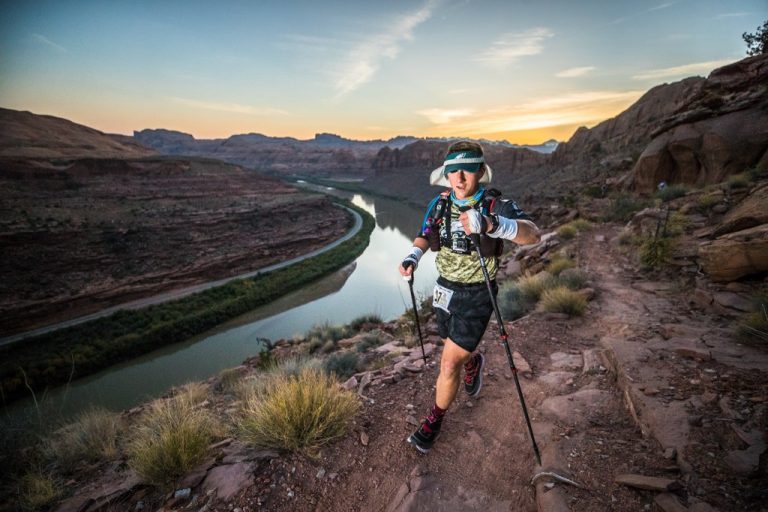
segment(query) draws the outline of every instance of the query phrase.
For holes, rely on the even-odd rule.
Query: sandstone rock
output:
[[[588,424],[589,413],[599,413],[610,398],[610,393],[601,390],[593,389],[582,389],[572,394],[546,398],[542,403],[541,410],[544,415],[558,420],[571,425],[584,425]]]
[[[616,476],[615,481],[617,483],[637,488],[654,491],[666,491],[674,489],[676,482],[673,480],[665,478],[654,477],[636,474],[623,474]]]
[[[349,391],[357,388],[359,384],[359,383],[356,377],[352,376],[346,381],[341,385],[344,389]]]
[[[714,301],[721,306],[743,312],[748,312],[753,310],[753,305],[751,300],[745,297],[732,292],[726,292],[717,292],[713,294]]]
[[[513,360],[514,364],[517,369],[518,373],[522,375],[527,378],[531,378],[532,374],[532,370],[529,363],[527,361],[518,351],[513,351]]]
[[[724,460],[729,467],[738,474],[745,476],[752,476],[758,472],[760,461],[760,457],[766,447],[762,446],[751,446],[745,450],[732,450],[727,453]]]
[[[654,504],[663,512],[687,512],[688,508],[682,504],[674,494],[666,492],[654,496]]]
[[[253,484],[253,464],[249,463],[237,463],[237,464],[218,466],[210,470],[202,485],[203,491],[215,490],[217,494],[217,498],[224,501],[230,500],[236,496],[238,492]]]
[[[561,352],[556,352],[550,355],[550,359],[552,362],[552,367],[558,369],[581,369],[583,365],[583,360],[581,354],[568,354]]]
[[[729,233],[746,229],[768,223],[768,185],[764,184],[751,191],[747,197],[743,200],[724,217],[722,221],[715,229],[713,235],[720,236]]]
[[[360,435],[360,441],[363,446],[368,446],[369,442],[369,437],[367,433],[363,432],[361,432]]]
[[[373,377],[372,372],[365,372],[361,378],[358,388],[358,394],[363,394],[365,389],[371,382]]]
[[[703,269],[713,281],[721,282],[732,281],[748,275],[768,271],[768,224],[763,224],[752,228],[727,234],[713,241],[703,243],[699,249],[699,257]]]

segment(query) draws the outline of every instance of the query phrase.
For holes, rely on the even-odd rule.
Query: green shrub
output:
[[[671,258],[673,246],[673,239],[664,236],[647,238],[642,244],[640,248],[640,261],[642,266],[647,269],[659,269],[667,265]]]
[[[748,314],[741,324],[739,325],[738,332],[739,337],[744,341],[752,343],[757,342],[765,346],[768,344],[768,286],[759,291],[753,299],[754,303],[754,312]]]
[[[647,205],[647,202],[627,194],[621,194],[611,199],[609,210],[606,215],[606,220],[616,222],[626,222],[630,220],[635,213],[643,208]]]
[[[338,379],[345,380],[357,372],[358,358],[357,354],[353,352],[347,352],[342,354],[337,354],[329,357],[324,364],[324,368],[327,373],[336,375]]]
[[[20,479],[19,486],[19,499],[22,510],[29,511],[41,510],[46,508],[59,497],[61,493],[58,486],[51,476],[43,474],[40,472],[30,472]]]
[[[115,413],[99,408],[94,408],[79,415],[75,421],[54,432],[47,442],[48,449],[54,458],[65,471],[71,470],[79,461],[96,462],[115,459],[119,453],[118,446],[118,440],[121,430],[121,424],[119,416]]]
[[[337,346],[335,342],[332,340],[327,340],[323,345],[321,351],[323,354],[327,354],[332,352],[336,350]]]
[[[557,285],[566,287],[573,290],[579,290],[585,287],[588,281],[588,275],[582,270],[575,268],[571,268],[563,271],[558,276],[556,280]]]
[[[573,238],[577,234],[578,230],[573,226],[569,224],[565,224],[557,228],[557,233],[560,238],[564,240],[569,240]]]
[[[756,166],[751,168],[746,171],[748,178],[752,181],[757,181],[768,176],[768,167],[762,167]]]
[[[595,198],[599,198],[604,197],[604,190],[602,186],[598,185],[591,185],[584,189],[584,194],[590,197]]]
[[[552,260],[546,268],[547,271],[554,276],[558,276],[562,271],[566,269],[575,267],[575,262],[568,258],[563,257],[559,257]]]
[[[241,416],[238,420],[238,426],[244,440],[256,446],[315,454],[319,447],[344,435],[348,429],[351,420],[359,410],[359,404],[354,394],[340,388],[332,377],[318,370],[305,369],[297,376],[283,376],[271,381],[263,391],[246,399]]]
[[[685,196],[688,192],[687,186],[680,184],[674,184],[657,191],[655,195],[659,199],[663,202],[668,202],[674,199]]]
[[[544,310],[550,312],[554,312],[565,313],[571,316],[581,316],[586,309],[587,301],[585,297],[577,292],[564,286],[559,286],[554,288],[544,291],[541,298],[541,304]]]
[[[204,460],[209,445],[220,430],[211,413],[206,409],[196,405],[188,399],[188,395],[181,395],[168,399],[163,399],[153,402],[146,413],[139,418],[136,425],[132,428],[127,451],[129,466],[148,482],[161,486],[166,486],[198,465]]]
[[[233,392],[244,376],[244,373],[241,369],[235,368],[229,368],[219,372],[219,389],[225,392]]]
[[[711,209],[713,207],[720,202],[723,196],[719,193],[707,193],[709,194],[704,194],[699,197],[697,203],[697,208],[699,212],[706,215]]]
[[[727,188],[732,190],[735,189],[745,188],[749,187],[749,175],[745,172],[744,172],[729,177],[726,183]]]
[[[541,272],[534,275],[523,276],[517,279],[516,283],[524,300],[530,303],[536,303],[539,299],[544,291],[556,284],[552,275],[547,272]]]
[[[359,352],[363,352],[371,348],[378,347],[383,343],[384,339],[380,334],[382,333],[376,331],[372,331],[364,336],[361,341],[357,344],[356,349]]]
[[[497,297],[497,301],[502,318],[506,321],[512,321],[525,315],[531,309],[532,305],[530,301],[526,301],[517,283],[507,281],[500,285]]]
[[[349,329],[353,332],[359,332],[362,327],[366,324],[378,324],[382,323],[382,319],[380,315],[376,314],[368,314],[357,317],[348,324]]]

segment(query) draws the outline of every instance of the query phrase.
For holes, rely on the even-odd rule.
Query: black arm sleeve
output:
[[[519,208],[515,202],[511,200],[501,200],[501,205],[495,208],[494,209],[496,214],[506,218],[512,219],[527,220],[534,221],[531,217]]]

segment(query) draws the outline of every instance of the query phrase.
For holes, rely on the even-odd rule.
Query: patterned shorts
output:
[[[436,313],[438,330],[441,339],[449,338],[458,345],[469,352],[473,352],[479,343],[485,331],[493,310],[493,306],[485,282],[474,284],[454,283],[439,276],[433,298],[433,307]],[[491,286],[495,297],[498,292],[498,286],[494,279]]]

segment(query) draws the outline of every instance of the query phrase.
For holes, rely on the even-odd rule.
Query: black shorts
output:
[[[474,351],[479,343],[485,331],[493,311],[493,306],[485,282],[470,285],[452,282],[440,277],[437,281],[437,285],[450,290],[452,294],[446,307],[448,311],[437,306],[438,298],[433,296],[433,306],[436,313],[438,331],[441,338],[449,338],[462,348],[470,352]],[[498,292],[498,287],[495,280],[491,282],[494,298]]]

